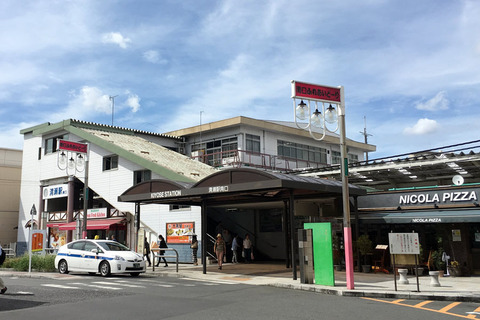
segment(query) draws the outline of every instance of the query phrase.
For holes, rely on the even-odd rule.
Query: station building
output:
[[[233,233],[253,235],[254,241],[273,244],[258,254],[268,259],[285,259],[285,245],[283,239],[277,235],[283,231],[280,208],[248,208],[249,215],[238,216],[237,212],[247,210],[241,207],[226,208],[209,212],[207,219],[202,222],[201,208],[195,205],[169,204],[144,204],[138,212],[136,203],[120,201],[118,197],[130,188],[148,181],[167,181],[183,188],[193,185],[225,169],[250,167],[258,170],[290,172],[302,168],[319,168],[340,162],[339,136],[331,134],[320,142],[314,141],[307,132],[297,128],[292,123],[260,120],[242,117],[228,119],[161,134],[69,119],[56,123],[46,123],[21,130],[24,137],[23,162],[18,225],[17,254],[22,254],[27,248],[28,228],[24,227],[31,218],[30,212],[33,204],[39,214],[34,218],[40,229],[48,230],[48,246],[59,245],[79,237],[76,227],[83,217],[83,200],[86,167],[88,163],[87,235],[89,239],[97,235],[101,238],[113,237],[131,247],[135,246],[137,228],[143,228],[150,242],[155,241],[160,233],[166,237],[168,246],[179,250],[181,261],[187,262],[191,261],[188,237],[194,233],[200,235],[199,242],[205,241],[201,237],[202,226],[207,224],[208,235],[214,235],[219,225]],[[63,154],[57,148],[59,139],[89,144],[88,162],[72,164],[77,154]],[[307,221],[320,220],[341,211],[335,199],[331,197],[321,201],[322,213],[313,215],[306,213],[311,205],[302,204]],[[348,154],[351,161],[362,161],[366,152],[375,151],[375,146],[347,139]],[[283,245],[277,245],[278,238]]]

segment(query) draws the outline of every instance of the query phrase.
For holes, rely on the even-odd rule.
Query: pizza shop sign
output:
[[[478,197],[476,191],[448,191],[450,192],[436,193],[430,193],[408,194],[400,195],[399,200],[399,205],[408,205],[436,203],[452,203],[472,201],[477,201]]]

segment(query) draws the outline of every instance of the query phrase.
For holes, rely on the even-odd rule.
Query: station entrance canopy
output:
[[[118,200],[122,202],[132,202],[145,204],[150,203],[164,204],[195,205],[200,206],[205,201],[211,206],[215,206],[231,204],[254,203],[288,200],[293,195],[295,200],[306,199],[313,199],[336,196],[340,197],[342,193],[342,183],[338,181],[280,173],[269,172],[245,168],[236,168],[232,169],[226,169],[215,173],[194,184],[180,183],[167,180],[152,180],[143,182],[132,187],[119,196]],[[350,196],[358,196],[367,194],[364,189],[351,185],[349,185]]]
[[[140,204],[167,204],[201,206],[202,222],[202,239],[206,239],[207,207],[247,206],[261,203],[265,206],[276,206],[280,204],[285,206],[285,218],[290,221],[290,234],[295,234],[294,217],[294,210],[295,201],[311,201],[324,198],[341,198],[342,192],[342,185],[341,181],[322,179],[288,174],[263,171],[249,168],[233,168],[219,171],[208,176],[195,184],[180,183],[167,180],[149,180],[131,187],[118,197],[119,202],[131,202],[136,203],[136,218],[139,219],[140,211]],[[293,267],[293,276],[296,280],[296,263],[294,258],[298,247],[291,238],[288,238],[288,232],[284,232],[286,239],[291,247],[288,255]],[[365,189],[349,184],[350,197],[356,197],[367,194]],[[205,259],[206,242],[202,240],[202,259]],[[206,264],[203,260],[204,272],[206,274]]]

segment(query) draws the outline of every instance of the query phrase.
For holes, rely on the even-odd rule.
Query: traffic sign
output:
[[[33,217],[34,216],[37,214],[36,208],[34,203],[31,209],[30,213]]]

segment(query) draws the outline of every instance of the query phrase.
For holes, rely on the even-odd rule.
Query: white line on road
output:
[[[82,283],[68,283],[71,285],[76,285],[88,287],[93,288],[97,288],[109,290],[121,290],[122,288],[106,286],[97,285]]]
[[[56,288],[67,289],[81,289],[78,287],[70,286],[54,284],[41,284],[41,286]]]
[[[117,285],[126,287],[137,288],[145,288],[145,286],[134,285],[130,284],[115,282],[116,283],[106,282],[94,282],[92,283],[106,285],[110,286],[113,285]]]

